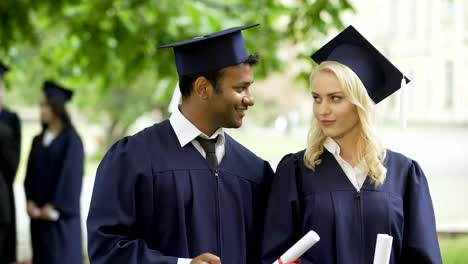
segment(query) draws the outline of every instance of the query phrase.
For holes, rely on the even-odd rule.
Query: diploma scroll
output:
[[[314,245],[314,244],[320,240],[320,238],[318,234],[312,230],[311,230],[304,236],[295,244],[289,249],[277,260],[272,264],[286,264],[295,261]]]
[[[392,244],[393,237],[386,234],[378,234],[377,237],[376,247],[375,249],[374,260],[373,264],[388,264],[390,259]]]

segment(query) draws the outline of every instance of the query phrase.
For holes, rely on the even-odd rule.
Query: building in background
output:
[[[356,13],[345,17],[345,23],[352,24],[373,43],[403,71],[412,81],[405,95],[407,106],[407,118],[410,123],[428,123],[458,125],[468,125],[468,2],[463,0],[387,0],[363,1],[353,0]],[[400,114],[400,93],[398,92],[379,105],[385,111],[379,111],[380,117],[385,120],[398,121]]]

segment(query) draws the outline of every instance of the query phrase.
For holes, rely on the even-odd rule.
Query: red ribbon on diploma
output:
[[[299,259],[297,259],[291,262],[285,263],[280,259],[282,258],[279,258],[278,261],[279,264],[300,264],[301,262],[301,260]]]

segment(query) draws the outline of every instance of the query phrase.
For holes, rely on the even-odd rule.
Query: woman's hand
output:
[[[27,203],[27,212],[30,218],[33,219],[38,219],[40,218],[42,214],[41,209],[37,207],[37,206],[34,201],[28,200]]]
[[[58,220],[58,214],[57,210],[50,204],[48,203],[44,205],[41,210],[41,217],[39,217],[43,220],[51,221],[55,221]]]

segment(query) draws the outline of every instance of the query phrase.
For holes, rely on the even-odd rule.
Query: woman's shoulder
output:
[[[75,128],[69,127],[71,128],[66,128],[63,132],[64,136],[72,140],[81,142],[81,138],[78,132]]]
[[[297,165],[301,162],[303,162],[305,150],[302,150],[295,153],[289,153],[283,156],[281,160],[279,162],[277,168],[279,168],[285,166],[299,166]]]
[[[386,149],[386,153],[385,162],[383,163],[388,163],[402,165],[410,166],[413,162],[416,162],[414,160],[401,153],[388,149]]]
[[[40,134],[37,134],[33,137],[32,144],[34,147],[37,143],[41,142],[43,135],[43,133],[38,133]]]
[[[413,160],[413,159],[406,156],[404,154],[393,151],[387,149],[387,155],[384,162],[384,166],[387,168],[388,173],[395,172],[399,172],[396,174],[404,175],[410,177],[406,180],[410,179],[418,181],[425,177],[423,170],[417,161]]]

